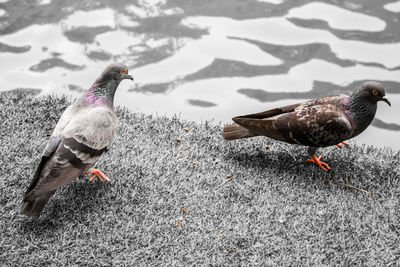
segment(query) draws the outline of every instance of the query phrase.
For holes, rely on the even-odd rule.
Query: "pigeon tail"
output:
[[[258,136],[258,134],[247,129],[235,123],[234,124],[228,125],[224,127],[222,135],[224,139],[228,140],[232,140],[251,137]]]
[[[33,200],[27,200],[23,202],[20,212],[21,215],[32,216],[39,216],[41,212],[47,203],[48,201],[55,192],[57,190],[54,190],[40,197]]]

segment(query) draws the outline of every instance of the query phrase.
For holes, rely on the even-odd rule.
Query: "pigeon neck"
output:
[[[351,95],[348,104],[348,109],[354,121],[356,126],[356,130],[353,136],[357,135],[363,131],[367,128],[374,118],[376,113],[377,107],[377,103],[372,103],[365,98],[359,90]]]
[[[105,106],[113,107],[113,102],[116,89],[117,88],[119,83],[115,80],[109,80],[105,82],[100,79],[98,79],[91,87],[85,96],[85,102],[89,104],[102,105],[107,105]]]

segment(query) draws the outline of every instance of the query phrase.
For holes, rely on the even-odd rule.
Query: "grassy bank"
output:
[[[67,99],[54,97],[34,98],[22,93],[0,94],[0,123],[1,127],[0,152],[0,262],[12,265],[77,264],[111,265],[130,266],[134,263],[152,265],[222,264],[227,265],[249,264],[306,265],[393,265],[400,264],[400,154],[396,151],[359,146],[341,149],[334,147],[320,150],[334,171],[327,174],[315,166],[305,162],[306,151],[304,147],[291,146],[260,137],[251,139],[228,142],[221,139],[221,126],[185,122],[178,119],[157,118],[141,114],[133,114],[126,109],[118,108],[119,130],[111,150],[96,164],[113,180],[109,183],[89,182],[86,176],[58,190],[39,218],[29,218],[18,215],[21,200],[48,139],[61,113],[69,103]],[[368,190],[369,194],[330,182],[326,179],[343,182]]]

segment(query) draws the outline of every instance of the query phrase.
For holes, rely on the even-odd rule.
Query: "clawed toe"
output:
[[[88,174],[92,174],[90,178],[89,177],[89,181],[91,181],[96,177],[98,178],[100,182],[103,182],[103,179],[108,182],[110,182],[110,180],[101,170],[93,168],[92,168],[86,172],[83,173]]]
[[[308,159],[305,161],[316,164],[317,165],[322,169],[327,172],[327,171],[331,169],[329,165],[326,163],[322,161],[321,162],[322,155],[321,155],[317,158],[316,156],[312,155],[310,155],[311,159]]]
[[[347,142],[343,141],[340,143],[335,145],[339,148],[341,148],[341,144],[346,145],[344,146],[349,146],[349,144]]]

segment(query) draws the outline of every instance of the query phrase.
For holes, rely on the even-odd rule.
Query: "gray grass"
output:
[[[340,149],[333,147],[322,151],[325,160],[334,170],[328,174],[305,162],[306,148],[291,146],[260,137],[251,139],[228,142],[221,139],[221,126],[197,123],[133,113],[118,107],[119,131],[112,148],[96,165],[112,179],[111,183],[90,182],[84,177],[58,190],[39,218],[29,218],[18,215],[21,201],[49,136],[61,113],[71,103],[68,99],[48,96],[36,99],[19,92],[0,94],[0,123],[1,127],[0,152],[0,262],[9,265],[96,265],[100,266],[165,265],[238,265],[261,264],[285,266],[302,265],[348,265],[395,266],[400,264],[400,212],[399,151],[362,146]],[[371,194],[331,183],[325,179],[347,183],[368,190]]]

